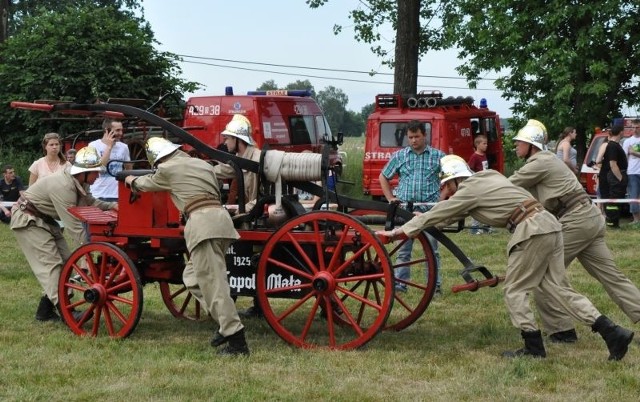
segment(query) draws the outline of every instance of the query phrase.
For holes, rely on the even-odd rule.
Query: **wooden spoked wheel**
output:
[[[279,336],[287,342],[302,348],[326,347],[332,349],[353,349],[366,344],[383,328],[392,306],[394,281],[389,258],[385,248],[373,233],[364,225],[344,213],[325,211],[314,211],[291,219],[278,229],[267,241],[260,257],[257,275],[257,292],[266,320]]]
[[[125,338],[133,332],[139,320],[143,306],[142,286],[139,273],[130,258],[120,248],[108,243],[86,243],[74,251],[62,269],[58,285],[60,307],[64,321],[75,334],[94,336],[106,335],[116,338]]]
[[[206,314],[204,312],[199,301],[190,293],[184,284],[173,284],[165,281],[159,283],[161,295],[165,305],[174,317],[197,321],[206,318]]]
[[[145,145],[145,140],[136,139],[128,142],[127,144],[129,148],[130,156],[131,161],[140,161],[135,164],[134,168],[139,169],[150,169],[151,167],[147,160]]]
[[[406,243],[407,239],[390,244],[387,248],[394,272],[403,267],[409,268],[410,279],[405,280],[395,279],[398,290],[394,295],[394,307],[388,318],[384,329],[399,331],[409,326],[422,316],[428,307],[435,293],[437,275],[435,254],[425,234],[422,233],[414,239],[411,257],[405,262],[398,261],[398,255],[402,245]],[[357,217],[376,216],[384,215],[381,211],[358,210],[349,211],[349,215]]]

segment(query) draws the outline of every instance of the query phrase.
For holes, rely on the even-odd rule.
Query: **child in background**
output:
[[[486,153],[488,145],[488,141],[485,135],[480,134],[475,136],[474,141],[474,147],[475,151],[468,160],[468,165],[473,172],[477,172],[489,169],[489,165]],[[479,222],[472,218],[470,234],[477,234],[492,233],[492,228],[482,226]]]

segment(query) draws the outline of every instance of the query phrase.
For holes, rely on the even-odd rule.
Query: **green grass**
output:
[[[606,362],[607,352],[603,341],[586,327],[578,326],[579,342],[573,345],[558,345],[546,343],[548,358],[543,360],[522,359],[508,360],[500,357],[501,351],[522,346],[518,331],[511,326],[502,298],[501,288],[485,288],[473,293],[452,294],[448,289],[462,281],[458,273],[461,267],[447,251],[442,251],[445,295],[434,300],[424,315],[413,325],[401,332],[383,332],[359,351],[300,350],[286,345],[263,320],[244,320],[252,355],[248,358],[221,358],[208,344],[214,325],[211,321],[191,322],[174,319],[163,305],[157,285],[148,283],[144,288],[144,309],[141,320],[132,335],[124,340],[81,338],[74,335],[62,324],[34,322],[34,314],[41,291],[8,227],[0,224],[0,246],[3,250],[0,265],[0,323],[0,400],[31,401],[109,400],[154,401],[202,400],[233,401],[275,400],[290,401],[313,400],[360,401],[423,400],[451,401],[563,401],[638,400],[640,385],[640,349],[636,340],[623,362]],[[450,235],[473,260],[486,265],[497,274],[504,273],[507,232],[500,230],[493,235],[477,236],[461,233]],[[587,295],[601,311],[626,327],[637,329],[578,264],[569,268],[570,279],[575,288]],[[632,230],[609,232],[608,241],[622,270],[636,283],[640,283],[636,249],[640,232]],[[240,308],[250,305],[249,298],[242,298],[237,302]]]

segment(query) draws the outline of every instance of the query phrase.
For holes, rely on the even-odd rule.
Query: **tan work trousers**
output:
[[[40,218],[36,218],[32,223],[24,227],[13,229],[14,234],[18,243],[28,262],[30,267],[47,296],[55,306],[58,304],[58,284],[63,265],[70,255],[70,251],[66,241],[60,229],[57,225],[50,225],[46,223]],[[14,213],[19,214],[25,213],[14,208]]]
[[[560,222],[563,226],[564,254],[564,264],[567,268],[576,257],[589,274],[601,283],[609,296],[634,323],[640,322],[640,290],[617,268],[611,252],[607,246],[605,240],[606,229],[605,220],[597,206],[593,205],[580,206],[561,218]],[[541,319],[543,329],[550,334],[573,329],[574,323],[569,314],[565,312],[563,308],[536,290],[534,296]]]
[[[504,292],[505,302],[513,325],[523,331],[534,331],[538,329],[534,316],[529,304],[529,294],[536,288],[550,300],[564,308],[572,318],[591,326],[601,314],[587,298],[573,290],[566,279],[563,261],[563,247],[561,231],[547,234],[533,236],[529,239],[519,243],[511,249],[508,258],[508,264],[504,286]]]
[[[239,331],[243,326],[238,315],[233,299],[231,298],[227,275],[225,256],[226,251],[232,240],[228,239],[209,239],[201,242],[191,251],[190,258],[183,273],[183,282],[191,293],[211,316],[220,326],[219,332],[224,336],[229,336]]]

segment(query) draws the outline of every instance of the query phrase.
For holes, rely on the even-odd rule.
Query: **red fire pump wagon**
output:
[[[321,154],[287,153],[277,150],[262,150],[260,163],[245,159],[215,149],[183,129],[152,113],[126,105],[94,104],[66,104],[46,105],[13,101],[11,107],[46,111],[51,113],[107,116],[145,123],[153,132],[178,140],[212,162],[227,162],[236,166],[239,194],[243,194],[242,169],[257,173],[260,181],[256,207],[232,218],[240,237],[227,251],[227,269],[232,295],[258,296],[266,320],[276,333],[289,344],[304,348],[352,349],[366,344],[382,330],[401,330],[416,321],[428,307],[435,291],[436,274],[434,253],[427,238],[428,233],[456,257],[463,267],[460,273],[465,282],[452,291],[475,290],[483,286],[496,286],[502,278],[492,275],[487,268],[474,264],[440,229],[428,228],[417,236],[414,247],[421,249],[407,262],[395,263],[395,256],[408,238],[395,243],[376,235],[370,224],[390,229],[412,218],[413,213],[397,204],[352,199],[328,190],[326,183],[330,166],[328,146]],[[181,281],[187,252],[184,237],[184,222],[166,192],[134,193],[121,182],[125,176],[150,174],[151,170],[136,169],[119,173],[119,212],[100,210],[92,206],[70,208],[70,212],[87,223],[91,239],[75,250],[61,269],[58,291],[63,319],[74,334],[125,338],[133,332],[142,315],[144,285],[158,282],[164,303],[175,317],[196,319],[207,318]],[[310,211],[302,206],[297,194],[278,191],[279,186],[288,186],[317,196],[338,207],[336,212],[314,208]],[[410,290],[405,293],[395,292],[394,268],[409,267],[412,278],[402,281]],[[272,216],[269,210],[274,204],[279,213]]]
[[[430,146],[441,150],[447,154],[456,154],[467,160],[474,151],[473,143],[475,135],[484,134],[488,140],[487,156],[489,161],[490,168],[502,172],[504,168],[504,161],[502,139],[499,116],[488,108],[485,99],[481,101],[480,106],[475,106],[471,97],[443,97],[439,90],[410,96],[403,96],[395,94],[384,94],[376,96],[374,111],[367,120],[363,169],[363,193],[375,199],[383,199],[384,197],[378,178],[381,171],[393,153],[408,145],[406,133],[407,122],[418,120],[426,126],[427,142]],[[391,184],[394,188],[398,181],[394,179]]]

